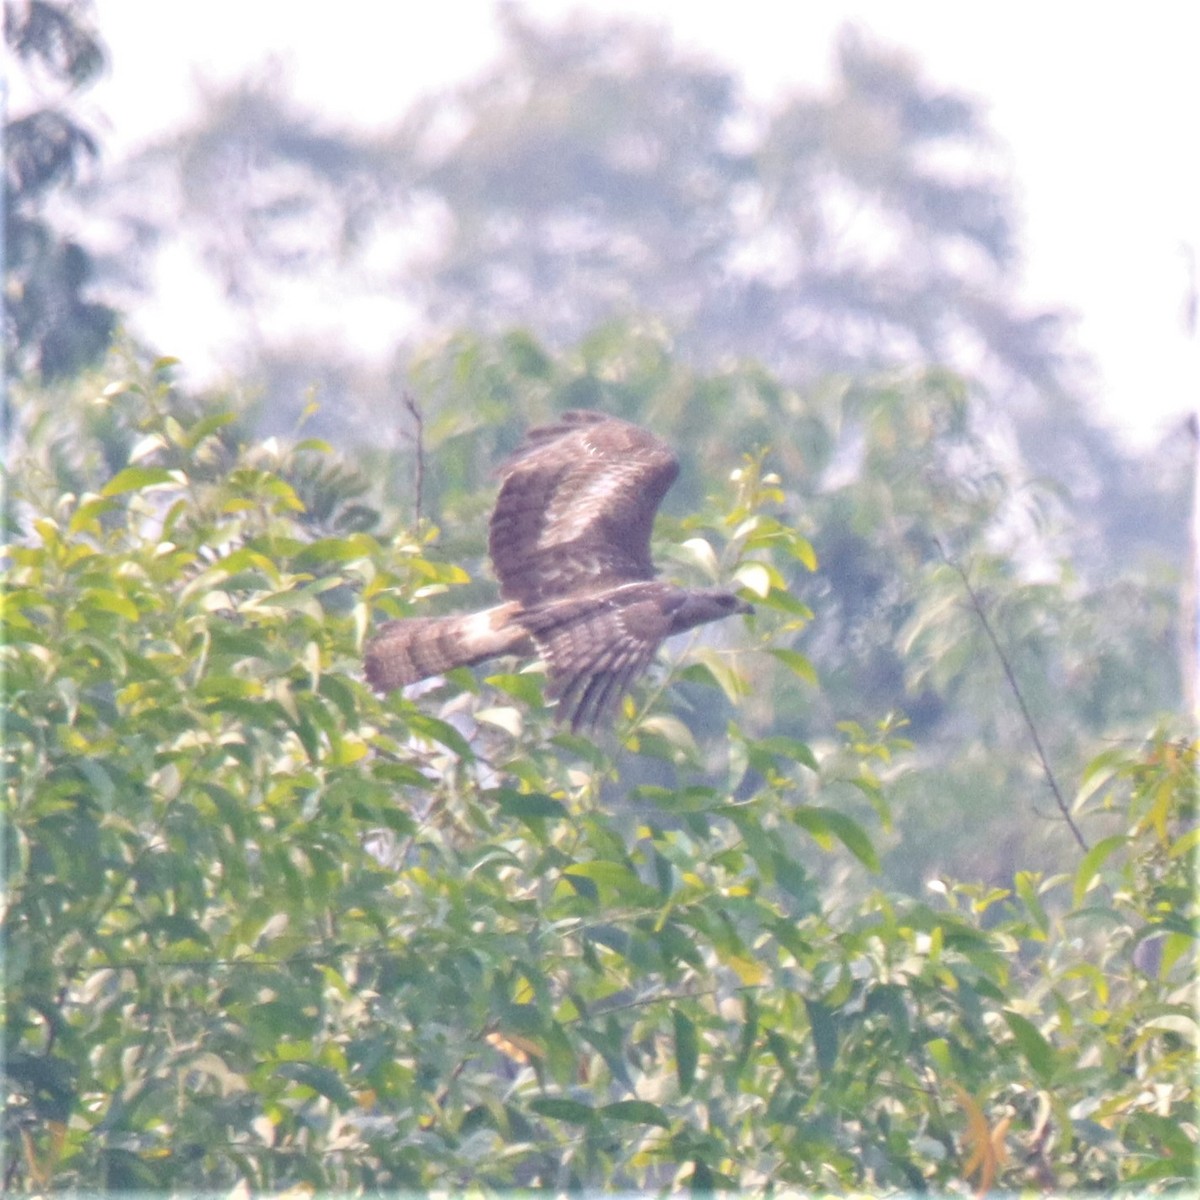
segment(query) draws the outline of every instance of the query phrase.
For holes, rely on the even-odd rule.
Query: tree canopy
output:
[[[113,309],[88,295],[95,271],[94,256],[75,238],[62,234],[47,211],[55,194],[72,189],[99,151],[95,137],[72,111],[74,95],[93,83],[105,63],[102,43],[84,16],[72,8],[36,0],[4,3],[4,34],[11,61],[27,81],[36,76],[43,86],[16,100],[5,116],[5,353],[8,364],[22,372],[34,372],[47,379],[67,376],[99,359],[107,348],[116,321]]]
[[[423,99],[393,128],[371,133],[339,127],[298,105],[275,73],[209,96],[200,122],[107,174],[88,196],[89,213],[105,221],[107,280],[121,303],[141,305],[160,249],[189,260],[215,295],[209,339],[222,361],[264,391],[264,418],[285,429],[315,384],[322,392],[321,430],[340,444],[365,437],[406,378],[413,354],[434,337],[525,328],[557,349],[576,344],[605,322],[644,318],[667,329],[677,358],[704,369],[755,360],[790,384],[808,384],[828,374],[937,363],[979,385],[989,399],[972,410],[984,433],[1014,440],[1022,462],[1076,500],[1081,557],[1105,570],[1114,559],[1180,553],[1178,486],[1131,455],[1088,411],[1085,367],[1068,348],[1069,315],[1024,309],[1017,299],[1020,215],[1007,165],[977,102],[937,86],[905,55],[847,29],[836,47],[835,82],[827,89],[798,88],[769,107],[749,100],[732,70],[677,48],[666,31],[634,21],[592,16],[544,26],[508,5],[500,13],[504,45],[495,65],[475,81]]]
[[[837,398],[872,430],[869,471],[833,499],[852,510],[882,503],[922,587],[895,638],[898,657],[958,718],[906,729],[899,713],[844,719],[805,652],[826,608],[814,544],[792,523],[799,475],[775,448],[725,449],[723,468],[660,525],[661,551],[680,575],[736,580],[760,596],[753,637],[741,645],[700,640],[671,654],[656,682],[637,691],[608,741],[552,732],[538,673],[452,676],[424,696],[376,698],[362,684],[357,648],[372,615],[397,615],[477,585],[483,515],[480,463],[511,437],[516,418],[431,422],[422,521],[371,501],[368,479],[319,440],[255,440],[230,409],[177,394],[166,361],[142,369],[128,359],[46,401],[27,394],[28,440],[12,480],[5,610],[7,1188],[137,1189],[622,1188],[1144,1187],[1184,1182],[1194,1170],[1192,956],[1193,745],[1150,715],[1154,703],[1064,673],[1073,660],[1127,682],[1149,593],[1099,630],[1071,582],[1025,584],[1009,559],[980,549],[999,488],[943,493],[941,559],[900,513],[927,492],[894,423],[924,416],[937,457],[954,450],[965,396],[945,379],[867,382]],[[613,334],[562,359],[523,339],[459,346],[429,374],[456,380],[462,405],[535,365],[549,408],[590,389],[613,411],[640,405],[669,429],[680,377],[638,341]],[[1018,745],[959,578],[961,565],[1005,644],[1060,778],[1078,844]],[[749,409],[819,421],[829,396],[789,392],[757,378],[688,377],[694,407],[736,385]],[[1063,662],[1032,687],[1019,631]]]

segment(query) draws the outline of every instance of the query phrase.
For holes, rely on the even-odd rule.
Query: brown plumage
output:
[[[559,716],[576,730],[596,725],[606,718],[667,636],[752,608],[733,592],[719,589],[684,589],[657,581],[650,555],[651,531],[658,505],[678,474],[678,462],[668,446],[646,430],[623,420],[588,411],[569,411],[555,424],[530,430],[523,445],[501,470],[502,483],[490,526],[489,548],[504,603],[482,612],[459,616],[412,618],[385,623],[365,647],[366,678],[377,690],[387,691],[448,670],[506,654],[539,654],[546,660],[549,695],[559,701]]]

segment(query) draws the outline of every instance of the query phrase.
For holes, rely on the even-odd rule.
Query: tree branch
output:
[[[414,510],[414,530],[419,532],[422,519],[422,506],[425,471],[425,460],[423,434],[423,415],[420,407],[411,393],[406,392],[404,396],[404,406],[413,418],[415,425],[414,443],[415,447],[415,463],[414,486],[415,491]]]
[[[949,556],[939,543],[938,548],[942,558],[959,576],[973,608],[1000,662],[1009,686],[1016,700],[1033,744],[1042,769],[1060,812],[1078,845],[1086,853],[1089,849],[1088,844],[1073,819],[1050,764],[1031,713],[1026,702],[1012,666],[988,617],[980,597],[972,585],[965,569]]]

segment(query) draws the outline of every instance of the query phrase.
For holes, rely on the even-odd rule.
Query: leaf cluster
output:
[[[1081,814],[1113,812],[1121,825],[1061,874],[1016,873],[1005,886],[943,882],[920,899],[880,885],[894,766],[910,754],[895,721],[842,723],[828,744],[813,745],[794,729],[757,726],[747,653],[722,642],[693,642],[624,708],[612,741],[593,742],[552,730],[536,670],[479,678],[461,670],[424,696],[375,698],[360,681],[357,648],[373,614],[402,612],[470,577],[411,530],[376,539],[359,476],[318,442],[245,441],[232,414],[176,396],[167,361],[82,384],[59,427],[37,423],[12,476],[4,600],[6,1190],[504,1188],[905,1190],[955,1186],[1148,1187],[1183,1183],[1194,1169],[1191,850],[1194,746],[1163,736],[1095,758],[1077,798]],[[818,567],[811,542],[788,521],[781,476],[750,454],[726,489],[686,522],[677,567],[738,582],[760,601],[744,642],[798,689],[814,689],[814,668],[790,640],[810,619],[791,582]]]

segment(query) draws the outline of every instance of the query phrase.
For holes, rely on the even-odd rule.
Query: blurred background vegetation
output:
[[[79,104],[106,55],[86,5],[32,1],[5,6],[9,60],[38,100],[6,118],[7,595],[6,676],[8,1187],[461,1186],[841,1186],[1143,1186],[1185,1178],[1195,1153],[1186,980],[1190,970],[1194,642],[1184,597],[1195,442],[1182,431],[1134,454],[1089,411],[1058,312],[1025,312],[1014,299],[1021,250],[1010,184],[978,106],[931,84],[909,59],[847,31],[834,85],[765,111],[748,103],[733,73],[680,52],[662,30],[594,17],[545,28],[506,7],[502,56],[473,84],[423,100],[385,134],[333,128],[269,80],[214,95],[196,125],[107,171]],[[489,597],[484,546],[495,466],[530,426],[567,407],[595,407],[646,424],[677,447],[683,466],[655,542],[670,576],[748,580],[763,603],[745,632],[675,655],[646,706],[630,708],[612,746],[551,734],[530,676],[456,677],[425,699],[379,701],[362,688],[355,648],[371,620]],[[224,388],[182,388],[173,363],[119,331],[150,293],[156,257],[183,238],[199,255],[235,330]],[[297,295],[329,305],[369,300],[410,331],[383,365],[288,321]],[[70,216],[84,208],[104,235],[89,243]]]

